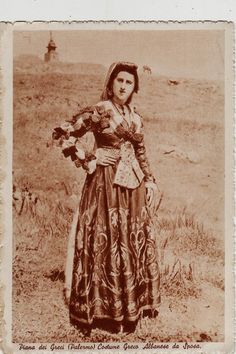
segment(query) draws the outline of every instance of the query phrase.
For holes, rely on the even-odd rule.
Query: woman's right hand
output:
[[[116,157],[112,156],[107,152],[103,149],[98,148],[96,151],[95,155],[97,159],[96,162],[97,165],[103,166],[114,165],[116,163],[117,159]]]

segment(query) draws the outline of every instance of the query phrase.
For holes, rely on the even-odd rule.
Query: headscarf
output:
[[[139,80],[137,72],[138,67],[136,64],[128,62],[116,62],[111,65],[109,69],[105,80],[104,87],[101,97],[101,100],[107,100],[111,98],[112,96],[112,88],[111,86],[113,81],[118,74],[119,72],[124,71],[134,75],[135,84],[134,86],[134,90],[133,92],[137,93],[139,89]]]

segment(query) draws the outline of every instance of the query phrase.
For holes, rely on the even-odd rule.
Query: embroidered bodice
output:
[[[81,151],[77,144],[80,138],[88,131],[92,131],[94,135],[96,143],[96,148],[115,149],[120,150],[124,144],[128,147],[129,146],[139,166],[136,165],[136,173],[141,179],[141,175],[138,171],[138,166],[142,172],[146,181],[153,179],[146,156],[142,127],[142,121],[140,115],[138,115],[132,107],[128,106],[130,116],[129,117],[129,125],[127,122],[111,101],[103,101],[94,106],[85,108],[72,118],[72,120],[63,124],[59,127],[55,128],[53,134],[53,138],[60,141],[63,153],[66,157],[70,156],[77,166],[82,166],[87,170],[87,164],[96,158],[94,155],[90,154],[85,151]]]

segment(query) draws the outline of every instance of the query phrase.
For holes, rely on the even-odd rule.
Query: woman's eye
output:
[[[125,82],[129,85],[132,85],[134,83],[132,81],[128,80]]]

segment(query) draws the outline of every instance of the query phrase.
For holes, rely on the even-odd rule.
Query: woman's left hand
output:
[[[146,195],[147,205],[149,208],[153,207],[155,203],[155,199],[157,194],[158,188],[155,182],[150,181],[145,183],[146,189]]]

